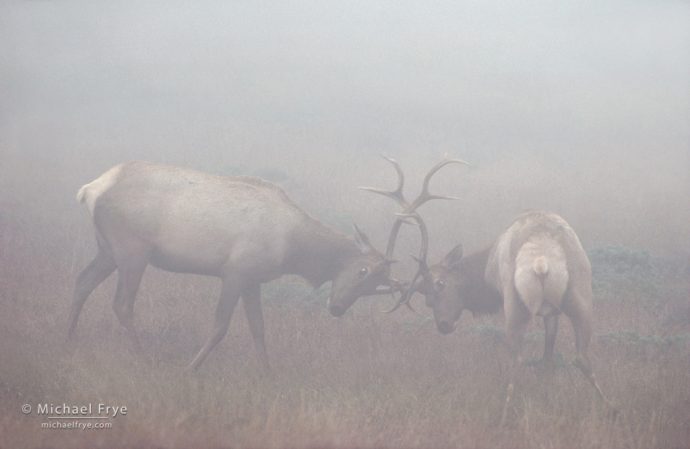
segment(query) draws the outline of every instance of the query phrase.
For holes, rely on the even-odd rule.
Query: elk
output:
[[[552,361],[560,313],[566,314],[574,328],[577,354],[574,363],[595,389],[599,397],[616,413],[615,408],[602,391],[595,377],[587,351],[591,339],[593,314],[590,262],[575,232],[563,218],[556,214],[543,211],[528,211],[518,216],[490,247],[463,257],[463,245],[456,245],[440,262],[429,267],[426,261],[426,250],[417,259],[419,269],[392,311],[407,303],[416,291],[426,296],[426,305],[432,308],[435,322],[439,333],[446,334],[453,332],[464,309],[477,314],[497,313],[503,308],[505,313],[506,339],[513,356],[507,395],[502,416],[504,422],[514,387],[515,369],[521,362],[520,354],[523,336],[532,317],[543,316],[545,331],[544,362]],[[425,223],[417,213],[410,216],[421,228],[423,240],[428,238]]]
[[[77,277],[69,320],[68,338],[73,338],[81,310],[92,291],[117,269],[118,282],[112,308],[137,350],[141,351],[133,321],[133,309],[137,291],[147,264],[172,272],[206,275],[220,278],[222,284],[212,334],[189,365],[190,370],[198,368],[210,352],[225,336],[235,306],[241,297],[260,363],[265,371],[270,369],[265,344],[260,285],[286,274],[300,275],[316,288],[328,281],[333,281],[327,307],[333,316],[341,317],[359,297],[400,292],[401,283],[389,275],[396,240],[404,218],[400,215],[393,224],[384,255],[374,248],[365,234],[355,225],[354,239],[327,227],[300,209],[281,188],[258,178],[240,176],[230,177],[217,176],[188,169],[136,161],[115,166],[77,192],[77,202],[86,204],[94,224],[98,250],[96,256]],[[402,173],[394,160],[385,158],[395,165],[401,177],[396,191],[380,193],[399,198],[405,205],[403,213],[412,213],[428,200],[450,198],[430,194],[427,189],[431,177],[445,165],[462,161],[445,159],[432,168],[425,178],[422,192],[413,203],[406,203],[402,194],[403,182]]]
[[[77,201],[86,204],[94,225],[98,250],[96,256],[77,277],[69,320],[68,339],[73,337],[82,307],[92,291],[117,269],[118,281],[113,306],[115,314],[131,339],[137,351],[141,350],[133,322],[133,310],[136,294],[147,265],[178,273],[192,273],[220,278],[222,284],[212,334],[187,368],[197,369],[210,352],[226,335],[234,308],[241,296],[260,365],[268,371],[269,365],[264,339],[264,325],[260,294],[261,284],[287,274],[300,275],[315,287],[332,280],[329,308],[332,315],[341,316],[359,297],[391,292],[396,283],[390,277],[391,259],[374,248],[365,234],[355,226],[353,239],[324,225],[300,209],[281,188],[258,178],[217,176],[188,169],[137,161],[115,166],[77,192]],[[388,253],[392,253],[397,231],[390,234]],[[378,289],[388,284],[389,289]]]

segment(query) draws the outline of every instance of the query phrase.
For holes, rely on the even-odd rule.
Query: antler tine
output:
[[[428,251],[428,230],[422,218],[418,213],[415,213],[409,217],[415,220],[420,229],[421,237],[420,251],[419,256],[419,260],[422,261],[424,266],[426,266],[426,263]]]
[[[404,174],[399,164],[395,159],[382,155],[381,157],[392,164],[398,176],[398,183],[396,189],[389,191],[372,187],[361,186],[359,189],[386,196],[394,200],[404,209],[408,209],[409,204],[404,197],[403,191],[404,183]]]
[[[390,260],[393,256],[395,244],[398,236],[401,225],[406,222],[404,218],[398,217],[392,226],[391,231],[387,245],[385,254],[385,258]]]
[[[387,310],[383,310],[383,313],[392,313],[399,309],[403,304],[407,306],[407,308],[411,310],[416,313],[418,312],[413,309],[410,303],[410,299],[412,299],[412,287],[405,289],[400,296],[400,298],[396,304],[391,309]]]
[[[382,155],[382,158],[389,162],[394,168],[398,177],[398,182],[396,187],[394,190],[390,191],[372,187],[358,187],[361,189],[388,197],[396,201],[405,212],[410,206],[403,193],[403,189],[405,180],[404,174],[399,164],[395,159]],[[401,226],[405,221],[402,217],[398,217],[392,227],[387,244],[385,255],[386,259],[391,259],[393,255],[395,243]]]
[[[420,250],[419,256],[412,256],[417,262],[421,262],[426,264],[427,255],[428,251],[428,229],[425,223],[421,217],[418,212],[412,212],[408,213],[398,213],[396,214],[403,223],[410,224],[410,222],[404,219],[412,219],[418,226],[420,230],[421,235]]]
[[[434,174],[438,172],[442,168],[447,165],[457,163],[457,164],[470,165],[468,162],[460,159],[451,159],[445,158],[429,170],[423,181],[422,191],[419,195],[410,205],[407,212],[411,213],[428,201],[436,199],[453,200],[460,199],[457,197],[438,195],[431,194],[429,191],[429,183]]]
[[[393,298],[395,298],[395,293],[400,291],[402,295],[407,290],[403,287],[404,283],[394,278],[390,278],[389,281],[390,281],[389,288],[382,290],[377,290],[376,294],[381,294],[390,293]],[[409,304],[409,301],[403,301],[399,300],[393,308],[389,310],[382,310],[383,313],[392,313],[404,303],[409,309],[415,313],[419,313]]]
[[[401,306],[406,302],[402,301],[402,297],[401,296],[401,300],[398,301],[395,306],[388,310],[383,310],[383,313],[389,314],[394,312]]]
[[[420,252],[418,257],[412,256],[418,263],[418,268],[409,285],[406,289],[401,289],[401,296],[396,305],[385,313],[392,313],[404,304],[409,308],[414,311],[414,310],[409,303],[414,293],[414,287],[417,281],[428,269],[427,261],[428,247],[428,230],[423,220],[419,214],[415,212],[407,214],[399,214],[397,215],[409,217],[413,219],[419,227],[421,236]]]
[[[406,299],[406,292],[410,288],[404,288],[402,283],[396,280],[396,285],[395,289],[396,290],[391,289],[391,295],[395,299],[394,290],[400,291],[401,295],[400,299],[396,303],[391,309],[387,310],[382,310],[382,312],[387,314],[392,313],[398,309],[398,308],[404,304],[409,308],[414,311],[414,310],[409,304],[409,300]]]

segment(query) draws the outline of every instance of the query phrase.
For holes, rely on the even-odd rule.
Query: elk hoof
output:
[[[437,327],[440,333],[444,334],[448,334],[454,331],[454,327],[452,323],[445,321],[443,321],[438,323]]]

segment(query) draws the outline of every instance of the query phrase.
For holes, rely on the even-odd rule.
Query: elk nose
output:
[[[333,316],[338,317],[342,316],[345,312],[345,308],[341,306],[337,305],[332,305],[328,308],[330,312]]]
[[[439,321],[437,327],[439,331],[439,332],[443,334],[447,334],[451,333],[454,329],[453,325],[450,322],[446,321]]]

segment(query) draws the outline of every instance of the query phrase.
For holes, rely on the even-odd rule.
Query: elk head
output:
[[[395,261],[375,249],[370,242],[367,236],[355,225],[355,240],[359,253],[349,259],[333,280],[331,295],[329,299],[328,307],[331,314],[337,317],[342,316],[351,305],[360,297],[391,293],[399,290],[397,282],[390,278],[390,267]],[[388,285],[388,289],[378,289],[382,285]]]
[[[470,288],[472,279],[468,274],[464,273],[462,261],[463,247],[459,244],[448,253],[442,261],[429,267],[424,259],[418,259],[420,270],[419,278],[412,284],[406,293],[408,300],[415,291],[425,295],[427,307],[432,308],[435,322],[440,333],[447,334],[455,331],[455,325],[465,308],[464,299],[466,290]]]

